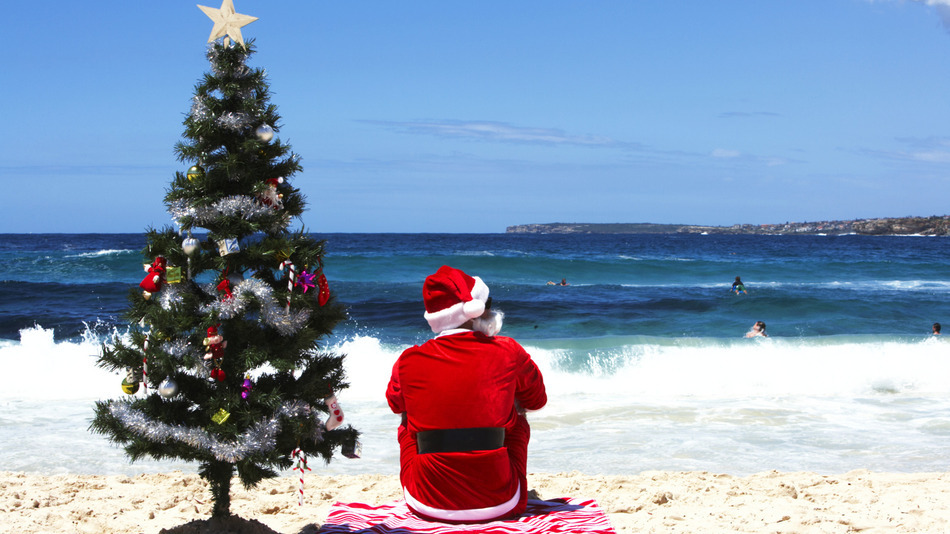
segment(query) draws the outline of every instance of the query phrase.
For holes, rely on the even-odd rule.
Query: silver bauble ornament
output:
[[[182,246],[185,253],[190,256],[200,247],[200,243],[197,239],[192,237],[189,237],[185,239],[184,238]]]
[[[163,397],[168,398],[174,397],[178,392],[179,388],[177,383],[168,376],[160,385],[158,389],[159,394]]]
[[[271,126],[266,124],[263,124],[257,128],[255,132],[259,139],[265,142],[269,142],[273,138],[274,134],[274,130]]]

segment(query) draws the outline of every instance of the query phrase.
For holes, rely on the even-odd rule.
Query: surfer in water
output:
[[[744,287],[744,285],[740,278],[740,276],[736,276],[735,281],[733,282],[731,291],[738,295],[739,294],[745,294],[747,293]]]
[[[756,321],[750,330],[745,335],[746,338],[759,337],[768,337],[766,330],[766,324],[762,321]]]

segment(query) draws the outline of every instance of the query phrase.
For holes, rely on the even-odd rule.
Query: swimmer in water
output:
[[[745,294],[746,292],[744,285],[740,278],[740,276],[736,276],[734,283],[732,285],[732,291],[737,295],[741,293]]]
[[[745,338],[760,337],[768,337],[766,330],[766,324],[762,321],[756,321],[750,330],[750,331],[745,334]]]

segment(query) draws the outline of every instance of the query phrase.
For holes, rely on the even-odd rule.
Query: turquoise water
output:
[[[349,422],[363,432],[363,459],[337,460],[322,469],[331,472],[398,472],[394,432],[399,420],[389,412],[382,395],[392,363],[404,347],[431,336],[422,317],[421,280],[444,263],[483,277],[491,289],[495,307],[507,312],[504,333],[521,341],[542,367],[549,392],[550,406],[530,415],[533,431],[529,470],[553,472],[576,469],[590,473],[635,473],[652,469],[708,470],[742,474],[771,469],[840,472],[856,468],[898,471],[942,471],[950,448],[950,344],[929,334],[933,321],[950,323],[950,239],[933,237],[617,235],[612,236],[377,234],[329,234],[326,270],[333,293],[347,306],[350,319],[338,327],[329,346],[347,354],[346,368],[352,386],[339,394]],[[0,362],[8,374],[0,420],[0,471],[120,473],[192,468],[186,464],[147,461],[129,465],[123,453],[86,430],[93,400],[118,395],[120,378],[93,367],[99,343],[116,331],[122,334],[127,292],[143,278],[140,235],[4,235],[0,237]],[[744,334],[756,319],[767,322],[769,339],[744,339]],[[741,275],[749,294],[736,296],[729,291],[735,275]],[[563,277],[571,286],[547,286]]]

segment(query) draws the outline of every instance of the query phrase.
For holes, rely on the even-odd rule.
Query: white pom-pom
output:
[[[470,319],[474,318],[479,317],[484,313],[485,309],[485,304],[482,300],[474,299],[464,303],[463,306],[463,312],[465,316]]]

